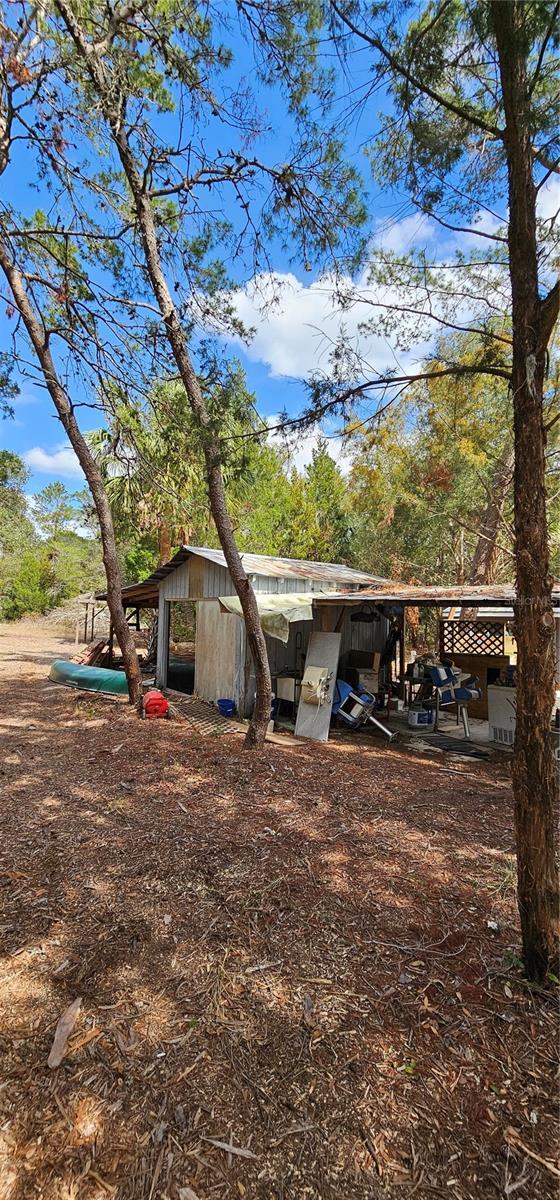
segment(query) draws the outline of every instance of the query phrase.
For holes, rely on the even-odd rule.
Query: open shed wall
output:
[[[311,632],[323,630],[321,610],[314,608],[313,621],[294,622],[290,624],[290,637],[288,643],[283,643],[277,639],[266,637],[266,641],[271,673],[274,676],[285,670],[303,670],[306,655]],[[351,622],[350,615],[353,610],[347,607],[341,630],[340,662],[352,651],[364,651],[372,654],[376,651],[383,651],[389,631],[389,622],[385,617],[373,623]],[[251,653],[247,644],[244,670],[245,682],[244,694],[240,706],[240,711],[247,716],[252,710],[255,688],[255,676]],[[341,608],[332,606],[329,610],[329,628],[333,629],[340,616]],[[302,644],[298,648],[298,640]]]
[[[197,602],[195,690],[203,699],[214,700],[221,697],[234,699],[240,713],[247,715],[252,711],[255,689],[255,676],[251,657],[247,650],[244,623],[239,617],[221,612],[217,603],[210,603],[215,598],[236,594],[227,568],[194,555],[162,579],[159,585],[159,630],[156,678],[160,687],[166,685],[168,634],[171,602],[188,600]],[[335,592],[340,589],[340,583],[310,578],[255,575],[251,577],[255,593],[278,594],[309,592],[316,594]],[[285,645],[277,640],[267,638],[271,670],[274,675],[285,668],[293,668],[297,633],[301,633],[302,648],[301,653],[305,654],[312,629],[321,630],[321,616],[315,611],[313,622],[301,622],[291,627],[289,644]],[[347,612],[342,630],[341,656],[351,649],[382,649],[386,638],[388,623],[383,620],[372,625],[351,623]],[[334,624],[341,611],[338,606],[329,610],[329,621]]]

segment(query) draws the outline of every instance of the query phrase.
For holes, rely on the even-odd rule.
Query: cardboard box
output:
[[[371,651],[363,650],[356,650],[354,649],[349,651],[345,657],[345,665],[350,668],[359,670],[362,669],[368,670],[372,669],[372,655]]]
[[[377,693],[379,689],[379,676],[377,671],[369,670],[358,670],[358,684],[373,694]]]
[[[375,651],[373,655],[373,659],[372,668],[373,672],[379,673],[381,662],[381,652]]]

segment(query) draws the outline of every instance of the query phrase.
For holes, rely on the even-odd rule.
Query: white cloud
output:
[[[484,313],[484,306],[477,298],[485,293],[495,301],[497,284],[502,283],[498,268],[481,271],[472,285],[473,301],[468,301],[471,287],[467,273],[462,283],[457,272],[439,271],[441,292],[429,300],[413,272],[406,287],[370,282],[367,264],[357,278],[326,276],[308,283],[300,281],[293,272],[260,273],[231,298],[244,327],[254,330],[253,339],[243,347],[248,359],[266,364],[272,377],[306,379],[315,373],[332,374],[331,356],[342,335],[370,374],[393,372],[403,374],[425,358],[442,327],[428,318],[429,308],[434,315],[446,316],[448,307],[453,305],[455,318],[471,323],[478,309]],[[384,251],[401,254],[426,246],[432,261],[451,259],[457,249],[470,250],[479,240],[479,233],[495,233],[500,227],[499,219],[481,210],[474,218],[471,233],[446,236],[434,221],[421,214],[413,214],[398,221],[378,221],[371,249],[373,254]],[[396,327],[382,328],[382,319],[392,307],[395,313],[399,306],[417,311],[403,313],[398,332]]]
[[[307,285],[301,282],[292,273],[277,273],[258,275],[234,297],[237,312],[244,325],[255,330],[253,339],[244,349],[249,359],[266,363],[273,377],[307,378],[315,372],[330,373],[330,356],[343,331],[355,352],[368,364],[367,370],[382,372],[402,366],[388,339],[381,333],[374,333],[360,327],[366,322],[371,321],[379,310],[372,307],[372,303],[397,298],[394,291],[368,285],[365,272],[357,282],[342,278],[337,284],[333,276],[325,276]],[[340,297],[345,292],[354,296],[347,308]],[[426,346],[419,346],[418,353],[422,353]]]
[[[389,220],[378,222],[375,237],[375,245],[379,248],[399,255],[406,254],[414,248],[434,240],[438,231],[438,226],[424,214],[416,213],[397,221]]]
[[[83,473],[73,450],[66,442],[56,446],[51,450],[46,450],[40,447],[33,447],[23,455],[26,464],[37,472],[68,477],[82,477]]]
[[[328,430],[323,429],[319,430],[315,429],[303,432],[288,433],[287,441],[279,431],[272,430],[268,437],[270,444],[276,448],[289,454],[288,470],[295,468],[300,473],[312,461],[313,453],[321,439],[326,438],[326,448],[328,453],[337,464],[343,474],[347,474],[350,468],[350,463],[344,448],[343,438],[339,436],[331,436]],[[269,424],[273,427],[276,423],[280,423],[282,419],[280,413],[276,417],[269,418]]]
[[[560,177],[551,178],[539,189],[537,200],[537,210],[539,218],[544,221],[550,220],[557,215],[560,209]]]
[[[332,354],[342,334],[370,377],[390,371],[403,375],[425,359],[439,333],[446,330],[445,322],[476,326],[490,314],[508,311],[510,303],[509,278],[505,268],[491,264],[472,273],[466,266],[464,273],[442,266],[438,273],[439,287],[428,300],[417,277],[411,274],[408,286],[389,286],[369,281],[367,266],[355,280],[328,275],[308,283],[289,272],[258,275],[232,298],[242,324],[255,331],[252,340],[242,348],[249,359],[265,364],[272,378],[308,379],[314,374],[332,375]],[[438,262],[450,262],[458,250],[468,253],[481,244],[481,236],[505,232],[507,206],[502,219],[482,209],[474,215],[469,232],[446,235],[433,221],[418,213],[399,220],[377,222],[371,252],[386,250],[401,255],[425,245],[436,271]],[[538,192],[538,212],[540,219],[551,222],[560,209],[560,179],[550,179]],[[383,316],[392,306],[394,314],[401,307],[401,319],[383,329]],[[308,462],[311,442],[306,442],[307,448],[297,452]]]

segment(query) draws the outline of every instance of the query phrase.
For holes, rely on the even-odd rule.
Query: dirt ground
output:
[[[52,657],[71,656],[72,646],[34,626],[0,627],[1,684],[0,993],[0,1200],[350,1200],[517,1197],[556,1197],[556,996],[526,985],[519,969],[508,764],[442,761],[370,739],[317,745],[271,746],[262,758],[243,751],[240,735],[200,736],[178,721],[138,722],[126,704],[49,686],[46,675]],[[58,1018],[78,996],[82,1005],[60,1066],[47,1066]]]

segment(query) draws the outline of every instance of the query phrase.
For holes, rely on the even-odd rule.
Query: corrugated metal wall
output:
[[[356,609],[347,609],[347,611],[342,630],[341,653],[341,658],[351,650],[370,651],[382,651],[385,645],[389,631],[390,624],[386,617],[372,623],[352,622],[349,615]]]
[[[327,582],[309,578],[258,576],[251,576],[254,591],[261,593],[283,594],[295,592],[312,592],[316,593],[329,592],[340,590],[341,585],[334,582],[331,584]]]
[[[220,609],[218,601],[199,601],[197,608],[195,663],[195,693],[203,699],[213,701],[222,698],[233,699],[239,710],[243,704],[245,663],[245,626],[241,618],[233,614],[224,614]]]
[[[159,594],[160,600],[166,600],[185,599],[189,598],[188,582],[189,576],[189,561],[186,561],[164,578],[159,585]]]
[[[227,568],[203,559],[194,557],[182,564],[163,579],[160,585],[160,597],[165,600],[212,598],[236,593]],[[330,583],[309,578],[262,576],[250,576],[255,592],[262,593],[282,594],[296,592],[310,592],[319,593],[339,590],[340,585],[335,582]]]

